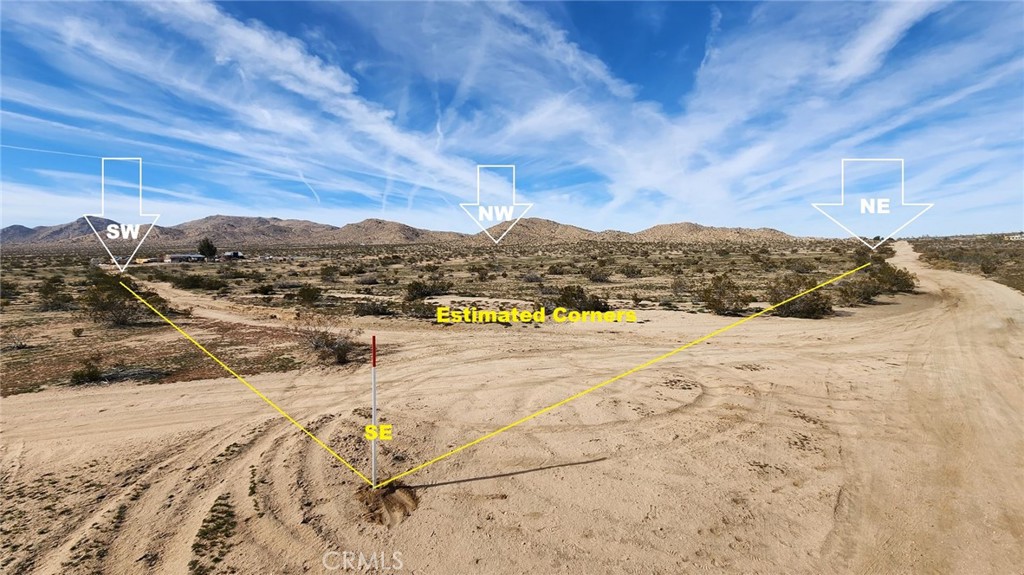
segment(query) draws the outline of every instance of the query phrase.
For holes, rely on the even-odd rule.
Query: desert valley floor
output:
[[[5,549],[4,573],[187,573],[198,554],[211,573],[323,573],[325,552],[400,553],[404,572],[427,574],[514,573],[1016,573],[1024,560],[1024,294],[976,276],[927,268],[904,242],[891,262],[911,269],[921,279],[919,294],[894,296],[817,321],[763,316],[407,477],[404,502],[379,524],[355,496],[362,481],[232,377],[171,384],[49,389],[3,399],[2,464],[4,519],[15,547]],[[396,438],[382,447],[382,475],[387,478],[734,321],[710,315],[644,310],[637,325],[562,325],[549,328],[439,325],[376,319],[363,327],[381,342],[379,401],[384,421],[395,426]],[[369,453],[361,432],[369,402],[369,369],[314,368],[252,376],[249,381],[361,470],[369,470]],[[250,324],[273,322],[245,307],[164,286],[155,288],[172,302],[193,305],[196,318]],[[182,337],[168,327],[156,347]]]

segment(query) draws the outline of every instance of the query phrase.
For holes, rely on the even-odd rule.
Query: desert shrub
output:
[[[401,309],[402,313],[409,317],[424,319],[432,319],[436,318],[437,312],[437,306],[423,301],[409,301],[403,303]]]
[[[116,326],[127,326],[135,323],[150,311],[131,294],[122,284],[141,296],[155,308],[166,315],[172,312],[167,302],[156,293],[145,291],[135,283],[133,279],[125,275],[115,276],[96,268],[90,271],[89,278],[91,284],[79,300],[85,315],[95,322]]]
[[[322,290],[316,286],[304,285],[297,290],[296,296],[302,305],[312,306],[322,299]]]
[[[353,310],[354,315],[361,316],[385,316],[394,314],[386,302],[372,301],[363,301],[355,303]]]
[[[874,249],[875,254],[883,259],[886,259],[895,256],[895,249],[892,241],[888,241],[880,245]],[[875,239],[876,242],[881,240],[880,236],[876,236]]]
[[[82,366],[79,369],[73,370],[70,376],[70,385],[81,385],[98,382],[103,379],[103,373],[98,363],[100,358],[95,355],[81,361]]]
[[[860,244],[859,246],[855,247],[852,254],[855,264],[858,266],[871,262],[873,253],[870,249]]]
[[[420,280],[416,280],[409,283],[406,287],[406,293],[405,300],[410,301],[419,300],[428,297],[444,295],[451,289],[453,283],[444,281],[437,281],[425,282]]]
[[[619,269],[620,273],[624,276],[628,278],[637,278],[642,277],[643,273],[642,268],[633,264],[626,264]]]
[[[787,267],[792,272],[803,274],[814,272],[817,267],[813,262],[805,259],[793,259],[788,262]]]
[[[223,278],[230,279],[251,279],[257,281],[262,281],[265,279],[265,275],[257,271],[248,271],[239,267],[233,263],[222,265],[217,269],[217,275]]]
[[[983,274],[990,275],[996,273],[998,269],[998,263],[995,259],[990,256],[983,256],[979,264],[980,270]]]
[[[82,336],[84,333],[84,328],[80,327],[76,327],[72,329],[72,335],[77,338]]]
[[[917,282],[916,275],[903,268],[898,268],[884,261],[872,263],[873,265],[867,269],[869,277],[874,280],[883,291],[888,293],[911,292],[916,288]]]
[[[864,304],[871,303],[874,299],[884,291],[876,280],[868,276],[861,276],[846,280],[838,285],[836,291],[839,303],[846,306],[858,304]]]
[[[320,270],[321,279],[326,282],[334,282],[339,274],[341,269],[335,265],[323,265]]]
[[[376,275],[372,274],[364,275],[355,278],[354,283],[360,285],[378,285],[379,281]]]
[[[584,277],[590,281],[596,283],[604,283],[610,281],[610,272],[604,268],[598,266],[585,269],[581,272]]]
[[[859,246],[854,249],[853,256],[855,263],[859,266],[870,262],[873,266],[878,265],[885,264],[888,257],[892,257],[895,253],[891,245],[887,243],[873,250],[871,250],[865,246]]]
[[[23,333],[9,330],[7,330],[3,338],[6,343],[0,349],[7,350],[17,350],[26,349],[30,347],[25,338]]]
[[[565,275],[567,272],[566,266],[559,264],[551,264],[547,270],[547,275]]]
[[[527,273],[522,277],[522,281],[528,283],[539,283],[543,281],[543,277],[541,275],[534,273]]]
[[[38,294],[40,298],[39,307],[42,311],[53,311],[70,309],[73,305],[73,297],[65,291],[65,285],[63,279],[59,276],[54,275],[44,280],[39,287]]]
[[[11,300],[16,299],[20,293],[17,283],[13,281],[4,279],[6,280],[0,280],[0,298]]]
[[[676,276],[671,280],[670,287],[671,290],[674,295],[679,296],[690,291],[690,283],[684,278],[680,276]]]
[[[558,289],[558,295],[541,303],[542,306],[550,310],[559,307],[565,308],[570,310],[585,311],[597,311],[602,312],[610,310],[610,306],[605,300],[595,295],[587,293],[583,287],[577,286],[567,286]]]
[[[734,280],[723,274],[713,276],[710,281],[696,292],[699,298],[709,310],[718,315],[734,315],[743,312],[753,300],[752,296],[740,288]]]
[[[178,275],[169,275],[167,278],[170,283],[179,289],[206,290],[215,291],[225,288],[229,285],[224,281],[215,277],[192,274],[182,274]]]
[[[270,284],[261,284],[251,289],[250,293],[261,295],[272,295],[274,292],[274,286]]]
[[[831,297],[820,289],[804,295],[775,309],[772,313],[779,316],[815,319],[824,317],[833,313]],[[818,284],[812,278],[795,273],[790,273],[771,283],[768,289],[768,301],[773,305],[780,303],[813,287]]]
[[[295,328],[297,334],[306,347],[318,357],[319,361],[336,364],[345,364],[349,362],[356,351],[361,347],[357,339],[362,332],[357,329],[340,329],[329,317],[313,315],[304,317],[302,324]]]

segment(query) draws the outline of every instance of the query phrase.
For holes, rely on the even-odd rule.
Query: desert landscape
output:
[[[1024,2],[492,1],[161,1],[73,2],[0,0],[0,575],[620,575],[1024,575],[1024,55]]]
[[[508,245],[492,246],[478,236],[437,236],[382,220],[359,223],[363,246],[325,238],[314,246],[289,245],[289,236],[243,241],[246,225],[266,225],[239,218],[237,237],[214,236],[215,243],[247,253],[242,261],[132,265],[123,276],[89,263],[98,249],[72,233],[37,243],[4,241],[2,449],[4,573],[324,573],[336,571],[438,573],[1012,573],[1024,562],[1024,298],[1011,285],[1021,244],[984,238],[955,239],[959,253],[983,250],[986,271],[941,263],[935,239],[891,242],[872,253],[855,240],[798,239],[772,230],[721,229],[679,224],[641,233],[595,232],[528,218]],[[763,315],[375,491],[150,310],[141,308],[120,327],[91,311],[93,288],[114,277],[130,282],[172,320],[356,468],[369,474],[369,337],[377,337],[380,421],[394,426],[395,440],[380,443],[380,478],[392,477],[779,301],[778,285],[793,290],[824,281],[866,262],[870,268],[821,290],[813,305]],[[636,323],[443,325],[433,320],[435,306],[526,307],[550,302],[585,308],[596,303],[637,312]],[[309,341],[324,332],[347,344],[326,354]],[[231,228],[221,220],[179,242]],[[156,240],[151,255],[176,247]]]

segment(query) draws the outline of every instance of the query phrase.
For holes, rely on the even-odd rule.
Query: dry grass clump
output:
[[[343,365],[350,362],[357,350],[366,347],[357,340],[362,333],[361,329],[341,328],[334,318],[323,315],[308,314],[301,317],[301,324],[294,329],[300,339],[308,349],[316,355],[321,362]]]

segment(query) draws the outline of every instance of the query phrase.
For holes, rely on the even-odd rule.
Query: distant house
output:
[[[229,251],[221,254],[221,259],[224,261],[246,259],[243,253],[239,251]]]
[[[206,260],[206,257],[201,254],[166,254],[163,261],[166,263],[202,262]]]

